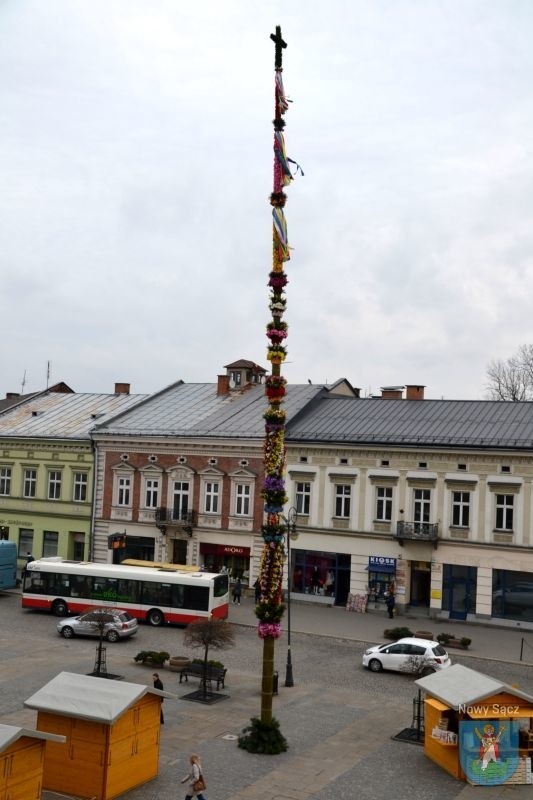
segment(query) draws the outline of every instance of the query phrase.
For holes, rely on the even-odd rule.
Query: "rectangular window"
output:
[[[236,487],[236,515],[250,516],[250,492],[251,488],[249,484],[238,484]]]
[[[85,502],[87,499],[87,495],[88,477],[87,473],[81,472],[74,473],[73,496],[73,500],[77,502]]]
[[[23,496],[27,498],[32,498],[36,496],[37,473],[37,469],[25,469],[24,472]]]
[[[310,504],[311,484],[308,482],[296,482],[296,493],[295,502],[297,513],[304,515],[309,515],[310,511]]]
[[[43,557],[57,556],[58,550],[58,532],[44,531],[43,534]]]
[[[392,519],[392,501],[393,491],[392,487],[377,487],[376,496],[376,520],[386,522],[390,522]]]
[[[48,472],[48,499],[52,500],[56,500],[60,499],[61,487],[61,472],[54,470]]]
[[[514,495],[510,495],[496,494],[496,529],[504,531],[513,531]]]
[[[185,519],[189,509],[189,499],[190,485],[188,481],[174,481],[173,486],[173,513],[175,519]]]
[[[9,496],[11,492],[11,482],[12,472],[10,467],[0,467],[0,495],[5,496]]]
[[[207,482],[205,492],[205,513],[218,513],[219,493],[219,482]]]
[[[351,489],[350,485],[339,485],[341,484],[335,486],[335,516],[338,517],[349,518],[350,514],[350,509]]]
[[[146,479],[146,485],[145,502],[146,508],[156,508],[158,504],[159,484],[159,479]]]
[[[469,527],[470,497],[470,492],[454,491],[452,494],[452,525],[458,527]]]
[[[129,477],[118,477],[118,506],[130,506],[130,490],[131,482]]]
[[[430,489],[414,489],[414,526],[415,532],[423,534],[427,533],[427,526],[430,521],[430,513],[431,491]]]
[[[18,556],[21,558],[26,558],[30,554],[32,554],[33,546],[33,538],[34,534],[33,530],[27,529],[19,529],[19,537]]]

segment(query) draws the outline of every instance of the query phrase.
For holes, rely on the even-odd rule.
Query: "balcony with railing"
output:
[[[168,529],[185,532],[191,537],[193,529],[197,524],[198,516],[197,511],[191,510],[186,511],[174,510],[173,508],[161,507],[156,508],[155,521],[156,525],[162,533],[166,533]]]
[[[436,549],[438,541],[438,523],[416,522],[408,522],[400,519],[397,523],[395,537],[402,546],[404,541],[428,542],[432,543]]]

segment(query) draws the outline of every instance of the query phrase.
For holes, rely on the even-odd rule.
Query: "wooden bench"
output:
[[[218,692],[220,687],[225,688],[225,677],[227,669],[207,664],[206,685],[211,689],[213,681],[216,681],[216,688]],[[187,683],[188,681],[188,676],[198,677],[201,681],[203,674],[204,667],[203,663],[192,663],[181,670],[180,675],[180,685],[184,678]]]

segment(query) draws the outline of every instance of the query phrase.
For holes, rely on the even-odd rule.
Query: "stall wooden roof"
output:
[[[482,673],[459,664],[455,664],[451,667],[415,681],[416,685],[451,708],[458,710],[460,706],[472,705],[497,695],[504,694],[519,701],[518,705],[522,706],[526,704],[533,706],[533,696],[499,680]]]
[[[39,731],[4,724],[0,724],[0,751],[7,749],[13,743],[19,739],[25,737],[62,743],[66,742],[66,737],[61,735]]]

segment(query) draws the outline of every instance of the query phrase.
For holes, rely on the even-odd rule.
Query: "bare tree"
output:
[[[209,618],[199,620],[188,625],[185,631],[184,640],[184,646],[194,648],[204,647],[204,657],[201,683],[204,699],[207,695],[208,653],[210,648],[216,650],[229,648],[235,644],[233,627],[229,622],[219,619]]]
[[[505,360],[497,359],[491,361],[487,368],[487,397],[492,400],[521,401],[528,401],[533,399],[533,345],[523,343],[514,355]]]

